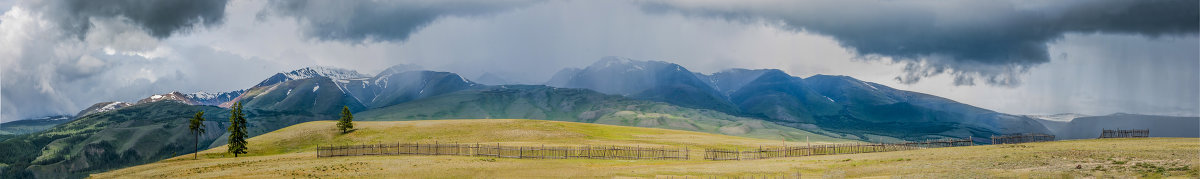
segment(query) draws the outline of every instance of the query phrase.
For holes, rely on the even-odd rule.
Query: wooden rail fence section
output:
[[[489,156],[505,158],[567,159],[572,158],[605,159],[648,160],[689,160],[689,152],[687,148],[656,147],[598,146],[548,147],[542,146],[537,147],[519,146],[502,146],[498,144],[486,144],[478,143],[470,144],[448,143],[438,143],[384,143],[357,145],[327,146],[317,146],[317,157],[356,156],[367,155],[443,155],[480,156]]]
[[[971,138],[966,139],[953,139],[931,140],[919,142],[891,143],[874,143],[852,144],[834,144],[810,146],[786,146],[760,147],[757,149],[746,150],[726,149],[705,149],[705,160],[749,160],[788,157],[794,157],[818,155],[849,154],[859,153],[880,152],[907,150],[926,148],[953,147],[960,146],[970,146],[974,145]]]
[[[1115,130],[1104,129],[1099,137],[1100,138],[1144,138],[1149,137],[1149,133],[1150,133],[1148,129],[1142,129],[1120,130],[1121,129]]]
[[[1033,133],[1029,133],[1025,134],[1015,134],[996,136],[991,136],[991,144],[1013,144],[1022,143],[1037,142],[1054,141],[1056,136],[1047,134]]]

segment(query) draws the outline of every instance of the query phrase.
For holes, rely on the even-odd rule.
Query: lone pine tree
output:
[[[246,132],[246,120],[242,111],[242,104],[239,102],[235,102],[232,106],[230,121],[231,125],[227,129],[230,134],[228,138],[228,145],[227,152],[235,155],[235,159],[239,154],[247,154],[247,149],[246,145],[247,143],[245,139],[247,135]]]
[[[353,129],[353,117],[349,109],[348,110],[348,106],[344,106],[343,111],[342,109],[341,117],[337,123],[337,127],[344,133],[345,133],[351,129]]]
[[[194,159],[198,159],[199,145],[199,141],[198,136],[206,132],[204,128],[205,126],[204,122],[205,120],[203,117],[204,111],[198,111],[195,115],[189,122],[190,123],[189,127],[190,131],[194,134],[195,138],[195,145],[196,149],[194,153]]]

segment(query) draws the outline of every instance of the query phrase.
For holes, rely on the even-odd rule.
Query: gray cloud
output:
[[[523,83],[540,83],[562,67],[583,67],[603,56],[612,55],[644,60],[659,60],[679,63],[693,71],[709,73],[729,68],[779,68],[801,77],[816,74],[846,75],[899,88],[937,95],[990,109],[1017,114],[1071,112],[1102,114],[1117,112],[1196,115],[1197,103],[1196,35],[1176,38],[1178,34],[1195,34],[1195,27],[1183,26],[1136,27],[1147,19],[1045,23],[1051,27],[1029,25],[1028,19],[1048,19],[1075,14],[1097,14],[1098,9],[1066,11],[1103,3],[1062,1],[1022,3],[971,1],[981,4],[893,1],[874,2],[810,1],[782,3],[771,9],[762,4],[735,4],[727,6],[683,3],[656,10],[647,5],[618,1],[577,0],[540,3],[508,2],[334,1],[230,1],[220,27],[188,32],[204,23],[177,29],[167,38],[151,35],[150,29],[124,16],[90,16],[87,34],[60,28],[61,9],[31,8],[26,2],[0,16],[0,117],[3,121],[52,114],[72,114],[92,103],[116,100],[128,101],[167,91],[223,91],[249,87],[274,72],[319,65],[345,67],[373,74],[392,64],[410,63],[474,78],[486,72]],[[1002,42],[1008,44],[1026,42],[1032,51],[1051,54],[1049,59],[1010,59],[964,58],[984,53],[969,53],[973,46]],[[967,43],[957,50],[955,46],[931,44],[923,50],[883,49],[869,54],[846,41],[887,42],[892,41]],[[1044,37],[1006,36],[1016,39],[972,37],[1038,30],[1050,31]],[[817,17],[803,25],[784,18],[800,13]],[[861,5],[859,12],[827,12],[846,9],[836,4]],[[305,4],[306,9],[280,10],[287,4]],[[915,53],[913,59],[875,60]],[[917,32],[931,28],[951,38]],[[825,3],[786,8],[784,4]],[[1018,84],[1022,86],[1000,87],[982,84]],[[452,3],[473,3],[477,6],[456,6]],[[47,4],[65,1],[30,1]],[[410,11],[420,19],[397,11]],[[993,51],[1000,54],[1023,52]],[[926,83],[903,85],[920,80]],[[891,81],[899,73],[901,80]],[[868,22],[885,25],[856,24]]]
[[[905,83],[914,83],[925,77],[947,73],[955,76],[955,85],[973,85],[977,79],[991,85],[1012,86],[1021,84],[1017,76],[1034,66],[1048,62],[1047,44],[1062,38],[1065,33],[1106,33],[1133,34],[1155,37],[1167,35],[1195,35],[1200,27],[1200,1],[1188,0],[1159,0],[1147,1],[1093,0],[1041,2],[1037,1],[864,1],[773,1],[742,3],[679,1],[660,1],[644,3],[644,10],[655,13],[676,12],[699,17],[713,17],[739,21],[763,19],[780,22],[784,28],[831,36],[844,46],[869,59],[884,57],[910,64],[905,68],[907,73],[895,79]]]
[[[243,58],[213,50],[195,50],[193,46],[164,44],[170,35],[178,34],[196,25],[212,25],[223,19],[224,0],[219,6],[191,7],[186,6],[205,6],[190,1],[182,2],[164,1],[149,2],[125,1],[30,1],[11,8],[0,17],[0,47],[0,77],[0,98],[3,104],[0,108],[0,122],[39,116],[61,114],[73,114],[82,108],[97,102],[118,100],[127,101],[134,100],[153,94],[177,90],[182,91],[207,90],[212,91],[237,89],[228,87],[235,84],[196,84],[211,76],[222,76],[205,73],[218,69],[255,71],[261,61]],[[223,67],[213,67],[208,64],[219,64]]]
[[[340,41],[356,43],[367,41],[402,41],[407,39],[412,33],[442,17],[451,16],[478,15],[500,11],[535,2],[530,0],[489,1],[425,0],[395,1],[350,1],[328,0],[272,0],[267,9],[262,15],[270,15],[293,18],[303,25],[303,32],[307,37],[328,41]]]
[[[47,13],[47,16],[54,19],[64,31],[71,33],[82,39],[94,26],[93,20],[100,19],[121,19],[137,25],[152,36],[159,38],[165,38],[177,32],[191,29],[197,25],[213,26],[221,23],[224,18],[224,10],[227,4],[227,0],[157,0],[153,1],[131,0],[48,0],[31,2],[31,7]]]

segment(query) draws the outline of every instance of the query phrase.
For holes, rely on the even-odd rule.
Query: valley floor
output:
[[[1039,178],[1086,177],[1148,177],[1193,178],[1200,177],[1200,138],[1142,138],[1138,139],[1096,139],[1001,145],[985,145],[890,152],[734,161],[706,161],[695,155],[692,160],[679,161],[571,159],[518,159],[462,156],[366,156],[317,158],[312,149],[236,158],[219,157],[212,153],[221,147],[202,152],[203,159],[193,160],[190,155],[138,166],[92,175],[95,178],[393,178],[610,178],[631,177],[635,178],[696,177],[776,177],[800,175],[804,177],[866,178],[903,177],[930,178],[977,178],[998,177]]]

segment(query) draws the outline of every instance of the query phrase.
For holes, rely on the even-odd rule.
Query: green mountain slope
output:
[[[474,90],[467,90],[372,110],[356,113],[356,120],[365,121],[397,121],[401,120],[502,118],[507,119],[517,118],[594,123],[683,130],[768,139],[779,139],[783,137],[789,140],[803,140],[807,137],[815,141],[836,141],[841,140],[795,128],[787,127],[756,119],[731,116],[717,111],[679,107],[666,103],[637,100],[615,95],[608,95],[585,89],[562,88],[528,85],[506,85]],[[817,133],[832,135],[814,128]]]
[[[187,128],[187,121],[198,111],[205,110],[206,132],[199,140],[201,149],[224,145],[228,134],[224,130],[228,124],[228,110],[212,106],[189,105],[171,101],[161,101],[132,106],[112,111],[93,114],[56,126],[45,131],[11,137],[0,142],[0,154],[1,178],[82,178],[88,174],[151,162],[188,153],[195,152],[195,139]],[[304,113],[269,111],[258,109],[247,109],[249,136],[256,136],[298,123],[321,120],[334,120],[337,116],[319,115]]]
[[[343,106],[348,106],[353,110],[361,110],[366,108],[363,105],[353,98],[339,89],[338,85],[333,82],[330,78],[324,77],[316,77],[312,78],[292,80],[266,86],[257,86],[249,90],[238,99],[246,108],[267,110],[274,111],[288,111],[292,113],[313,114],[337,114],[341,110]]]
[[[129,107],[119,110],[94,114],[59,125],[45,131],[18,136],[0,142],[0,158],[0,162],[6,165],[0,178],[69,178],[82,177],[87,173],[104,171],[144,163],[152,162],[188,152],[194,151],[194,139],[188,132],[185,121],[198,111],[203,110],[207,111],[205,117],[215,121],[226,115],[223,109],[209,106],[194,106],[168,101],[163,101]],[[206,130],[218,132],[223,131],[215,123]]]

